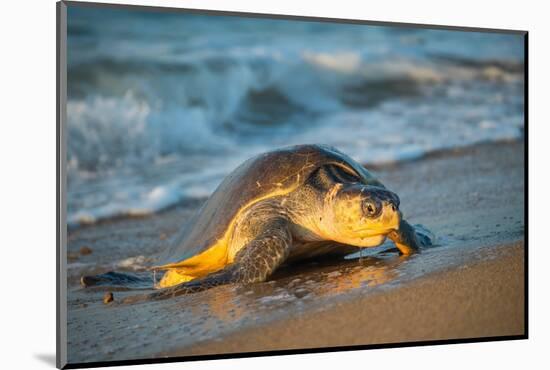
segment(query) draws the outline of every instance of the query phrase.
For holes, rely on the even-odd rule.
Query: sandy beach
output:
[[[143,270],[166,245],[170,238],[200,205],[200,201],[179,205],[153,216],[112,220],[69,230],[68,311],[68,358],[70,363],[222,353],[326,347],[449,339],[520,335],[525,334],[524,311],[524,147],[522,142],[502,142],[431,154],[423,159],[373,168],[385,185],[399,194],[403,213],[410,222],[423,224],[435,233],[437,245],[409,258],[400,257],[389,243],[369,251],[362,256],[343,260],[317,262],[284,267],[269,282],[247,286],[223,286],[204,292],[162,301],[123,306],[102,304],[104,290],[79,287],[79,277],[83,274],[100,273],[115,269],[145,274]],[[136,292],[114,291],[115,301]]]

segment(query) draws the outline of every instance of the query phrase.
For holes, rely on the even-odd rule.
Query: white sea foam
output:
[[[188,198],[207,197],[228,173],[247,158],[261,152],[288,145],[307,143],[323,143],[335,146],[361,162],[376,163],[405,160],[419,157],[434,150],[520,137],[523,126],[523,59],[522,40],[520,36],[419,30],[406,34],[382,27],[284,22],[219,17],[206,19],[196,16],[140,19],[140,33],[122,27],[118,14],[106,12],[99,22],[87,13],[76,13],[72,16],[87,33],[69,34],[68,103],[68,223],[77,225],[115,216],[151,214]]]
[[[323,53],[316,53],[309,51],[305,51],[303,54],[303,59],[312,64],[326,69],[344,73],[352,73],[357,71],[362,62],[360,55],[354,52]]]
[[[67,222],[72,225],[83,223],[92,223],[98,220],[115,216],[121,216],[125,215],[134,216],[141,216],[150,214],[161,210],[180,201],[183,197],[183,193],[180,188],[171,186],[156,186],[149,190],[145,187],[136,191],[129,191],[110,189],[113,193],[107,204],[89,207],[69,214]],[[108,189],[103,190],[108,192]]]

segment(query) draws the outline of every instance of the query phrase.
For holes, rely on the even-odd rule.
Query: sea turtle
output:
[[[415,231],[414,227],[404,220],[399,209],[400,198],[388,189],[361,165],[335,148],[321,145],[298,145],[261,154],[246,161],[228,175],[193,218],[180,233],[176,240],[152,270],[166,272],[156,286],[159,290],[147,298],[164,298],[203,290],[214,286],[231,283],[251,283],[264,281],[284,262],[324,255],[345,255],[364,247],[379,246],[388,236],[404,256],[411,254],[430,241],[426,235]],[[92,277],[83,277],[82,284],[87,285],[99,280]]]

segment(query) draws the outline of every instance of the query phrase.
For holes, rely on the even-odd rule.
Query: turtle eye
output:
[[[371,202],[365,202],[364,207],[364,212],[365,212],[367,216],[373,216],[377,213],[377,209],[375,204]]]

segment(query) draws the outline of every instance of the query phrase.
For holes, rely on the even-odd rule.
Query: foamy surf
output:
[[[68,224],[73,226],[118,216],[148,215],[163,210],[186,199],[207,197],[228,173],[244,160],[259,153],[288,145],[314,143],[333,145],[362,163],[378,164],[419,158],[431,152],[486,142],[515,139],[521,136],[523,127],[523,41],[521,36],[427,30],[397,30],[382,27],[221,17],[214,18],[188,14],[171,17],[161,14],[140,19],[139,31],[119,27],[121,14],[117,11],[81,12],[73,6],[68,28],[69,46],[67,124]]]

